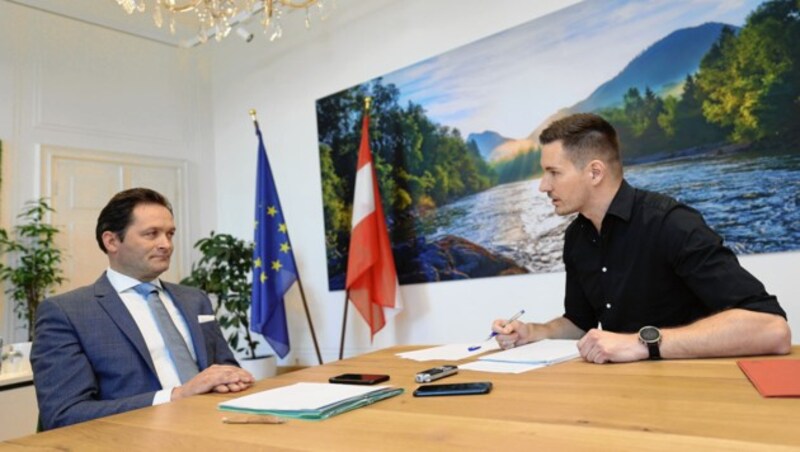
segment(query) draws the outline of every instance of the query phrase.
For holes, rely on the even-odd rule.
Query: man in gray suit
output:
[[[194,288],[162,282],[157,277],[169,268],[175,230],[171,206],[163,196],[153,190],[136,188],[121,192],[114,196],[100,213],[96,229],[96,238],[100,247],[108,256],[109,268],[94,284],[45,300],[38,309],[31,358],[42,427],[49,429],[209,392],[239,392],[251,386],[254,379],[246,370],[240,369],[215,320],[210,302],[206,295]]]

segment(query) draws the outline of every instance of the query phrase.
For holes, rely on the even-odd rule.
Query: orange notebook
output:
[[[738,361],[738,365],[762,396],[767,397],[800,397],[800,360],[794,360],[788,359],[784,360],[774,359],[772,360],[744,360]]]

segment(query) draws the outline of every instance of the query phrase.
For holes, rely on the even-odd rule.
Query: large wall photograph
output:
[[[319,99],[316,105],[330,291],[344,289],[351,222],[351,207],[364,98],[372,97],[370,140],[400,282],[404,284],[533,273],[562,271],[563,232],[573,217],[556,217],[547,197],[539,191],[539,132],[553,120],[575,112],[596,112],[611,122],[621,135],[626,179],[634,186],[668,194],[700,210],[710,225],[738,255],[800,250],[800,45],[800,4],[796,0],[682,1],[589,0]]]

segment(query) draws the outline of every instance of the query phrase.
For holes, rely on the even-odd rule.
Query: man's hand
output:
[[[509,323],[503,319],[496,319],[492,325],[492,330],[498,333],[495,337],[501,348],[506,349],[512,348],[516,346],[540,340],[546,337],[544,329],[542,325],[531,323],[524,323],[516,320]]]
[[[578,341],[578,347],[581,357],[588,362],[601,364],[611,362],[627,362],[643,360],[648,358],[649,354],[646,346],[640,342],[637,334],[624,334],[616,333],[595,329],[591,329]]]
[[[194,395],[212,392],[226,393],[231,392],[238,392],[246,389],[253,385],[254,379],[250,373],[245,370],[235,366],[225,365],[212,365],[201,372],[189,381],[173,389],[171,396],[171,400],[176,400]]]
[[[517,346],[546,339],[578,339],[584,335],[584,331],[577,327],[569,320],[564,317],[557,317],[545,323],[524,323],[516,320],[507,324],[505,319],[499,319],[494,321],[492,325],[492,330],[498,333],[496,339],[502,349],[508,349]]]

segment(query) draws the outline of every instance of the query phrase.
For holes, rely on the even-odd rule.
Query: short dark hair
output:
[[[540,135],[539,140],[543,146],[561,139],[563,147],[571,161],[579,168],[584,168],[589,161],[598,158],[615,167],[622,168],[619,141],[616,131],[612,125],[598,115],[587,113],[577,113],[552,122]]]
[[[134,188],[122,191],[113,196],[100,213],[97,221],[96,230],[96,239],[101,250],[107,254],[107,251],[103,242],[102,236],[105,231],[109,231],[117,235],[121,242],[123,240],[127,229],[133,221],[133,211],[135,207],[141,204],[155,204],[163,206],[172,213],[172,207],[168,200],[161,194],[153,190],[146,188]]]

